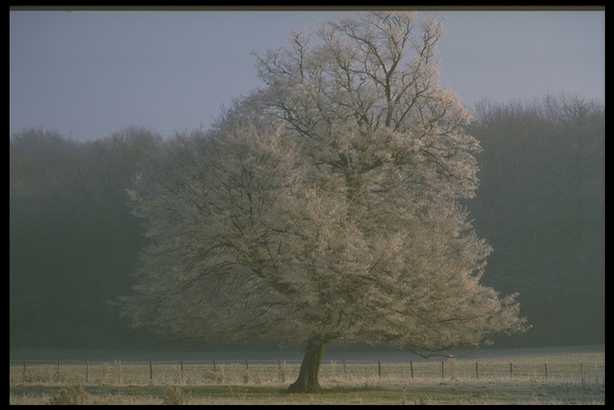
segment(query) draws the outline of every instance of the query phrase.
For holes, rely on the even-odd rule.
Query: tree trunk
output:
[[[310,393],[320,391],[320,386],[318,380],[319,369],[324,350],[324,343],[319,338],[315,337],[308,340],[303,360],[300,368],[300,372],[298,378],[294,383],[290,385],[288,391],[294,393]]]

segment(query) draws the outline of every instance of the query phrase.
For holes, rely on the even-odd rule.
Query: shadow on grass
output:
[[[344,394],[391,392],[397,390],[390,387],[378,386],[343,386],[323,387],[321,391],[316,393],[288,393],[288,387],[272,386],[215,385],[191,385],[189,386],[179,386],[183,392],[196,397],[200,396],[219,397],[230,397],[235,395],[250,396],[277,396],[300,397],[306,395],[326,396]],[[116,395],[137,396],[147,395],[156,396],[163,396],[165,392],[170,386],[164,385],[127,385],[123,386],[107,385],[97,385],[95,386],[83,386],[87,393],[97,395],[103,395],[112,394]],[[44,395],[52,394],[66,386],[26,385],[17,385],[10,388],[11,393],[17,394]]]
[[[289,393],[286,386],[274,385],[201,385],[179,386],[182,394],[189,398],[190,402],[201,403],[244,403],[333,404],[366,404],[370,403],[391,404],[446,404],[465,403],[469,404],[492,403],[496,404],[525,402],[534,403],[554,402],[565,403],[580,403],[603,402],[604,386],[580,386],[572,385],[540,386],[491,385],[486,386],[460,385],[370,385],[334,386],[324,386],[319,393]],[[138,400],[140,396],[163,400],[171,385],[127,385],[123,386],[105,385],[83,386],[89,395],[101,397],[123,397]],[[29,386],[11,386],[11,394],[19,396],[52,396],[65,386]]]
[[[194,396],[206,395],[211,396],[230,396],[238,394],[258,396],[262,395],[271,396],[276,396],[299,397],[308,395],[321,396],[327,396],[343,394],[386,392],[394,391],[399,389],[391,389],[390,387],[376,386],[341,386],[323,387],[318,393],[289,393],[288,387],[272,386],[253,386],[231,385],[223,386],[183,386],[184,392],[192,394]]]

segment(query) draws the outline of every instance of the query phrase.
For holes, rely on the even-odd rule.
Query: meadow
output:
[[[285,389],[297,376],[301,361],[294,360],[224,361],[98,361],[94,362],[76,361],[11,361],[10,374],[10,404],[44,404],[65,402],[79,404],[368,404],[605,404],[605,356],[603,352],[558,352],[550,354],[505,357],[436,359],[399,362],[349,360],[345,361],[324,360],[321,367],[320,381],[324,391],[317,394],[289,394]]]

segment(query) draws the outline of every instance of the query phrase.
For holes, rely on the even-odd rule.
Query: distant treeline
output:
[[[603,105],[575,98],[547,98],[530,103],[497,104],[485,102],[477,105],[471,131],[482,143],[483,151],[480,155],[480,186],[477,198],[468,203],[478,231],[494,248],[485,277],[487,284],[504,293],[520,292],[520,305],[534,328],[525,335],[499,338],[498,346],[530,346],[604,343],[604,163],[605,119]],[[206,137],[208,133],[199,131],[166,140],[149,130],[132,128],[100,140],[87,142],[71,141],[56,133],[39,130],[26,130],[10,137],[10,347],[90,347],[181,346],[130,330],[121,320],[110,300],[130,293],[131,275],[138,263],[139,253],[145,242],[140,221],[129,209],[126,192],[142,166],[165,144],[174,144],[180,138]]]

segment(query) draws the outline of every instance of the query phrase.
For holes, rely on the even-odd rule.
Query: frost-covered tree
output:
[[[179,138],[160,151],[160,158],[139,176],[131,193],[136,212],[147,220],[150,245],[144,252],[135,295],[126,299],[125,312],[138,324],[204,341],[246,342],[265,341],[305,344],[305,354],[297,381],[289,387],[292,392],[318,391],[318,369],[325,345],[332,342],[386,344],[422,354],[483,343],[496,333],[518,331],[527,327],[513,295],[501,298],[496,291],[480,284],[490,246],[477,237],[461,201],[476,194],[478,142],[464,131],[469,117],[456,97],[438,84],[435,48],[441,29],[434,20],[419,25],[412,13],[375,13],[364,14],[326,25],[312,38],[293,34],[290,47],[258,57],[259,72],[267,87],[234,106],[207,137]]]

